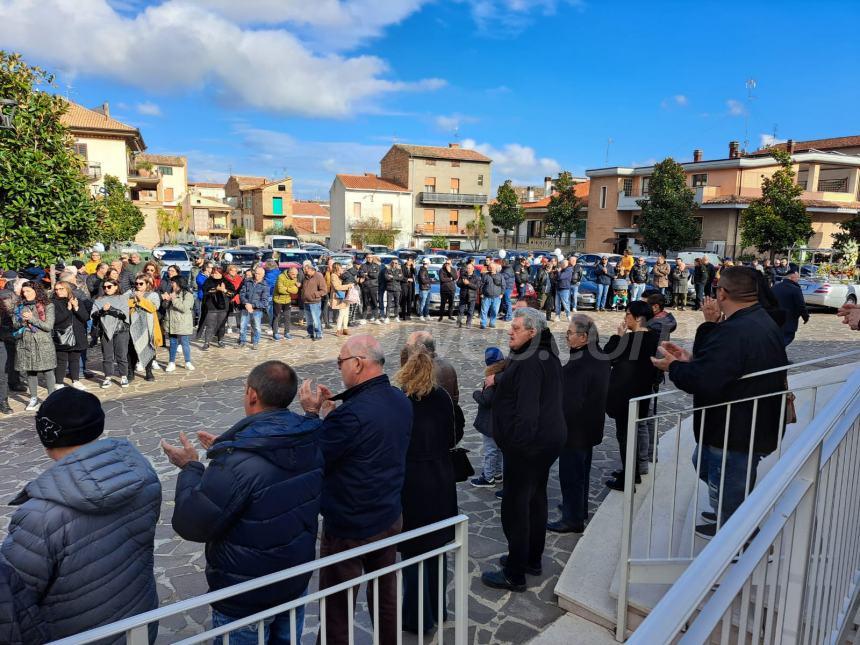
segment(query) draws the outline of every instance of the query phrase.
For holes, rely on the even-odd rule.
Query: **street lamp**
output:
[[[0,99],[0,130],[10,130],[14,129],[13,120],[15,114],[17,110],[18,104],[16,101],[9,99]]]

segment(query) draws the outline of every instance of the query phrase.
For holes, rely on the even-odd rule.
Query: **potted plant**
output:
[[[151,162],[145,161],[139,161],[135,163],[135,167],[140,177],[149,177],[154,166]]]

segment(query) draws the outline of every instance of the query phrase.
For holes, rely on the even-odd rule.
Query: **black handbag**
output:
[[[463,482],[475,474],[475,472],[470,462],[467,453],[469,452],[467,448],[458,447],[450,450],[450,454],[453,466],[455,478],[455,482]]]
[[[76,346],[76,340],[73,327],[74,326],[70,325],[64,329],[54,329],[53,333],[55,345],[64,348],[72,348]]]

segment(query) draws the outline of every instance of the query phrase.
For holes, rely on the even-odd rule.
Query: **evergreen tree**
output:
[[[498,188],[496,203],[490,205],[489,210],[490,218],[493,225],[501,229],[503,233],[504,245],[507,243],[507,235],[508,231],[514,231],[524,220],[525,216],[523,208],[520,205],[515,190],[513,189],[511,180],[507,180]]]
[[[144,216],[140,209],[126,196],[126,187],[115,176],[107,175],[104,181],[105,194],[101,204],[103,210],[98,228],[97,238],[107,246],[119,241],[133,240],[136,235],[143,229],[145,222]]]
[[[645,248],[665,254],[670,250],[679,250],[696,244],[700,237],[700,230],[694,216],[698,209],[693,192],[686,184],[686,175],[682,166],[669,157],[656,164],[649,185],[649,199],[638,200],[637,203],[642,209],[639,221],[639,229]]]
[[[560,240],[563,236],[572,234],[581,230],[584,219],[581,215],[581,211],[586,205],[586,201],[576,195],[575,190],[576,185],[570,172],[562,171],[555,183],[556,193],[551,196],[545,220],[547,233],[551,236],[556,237]]]

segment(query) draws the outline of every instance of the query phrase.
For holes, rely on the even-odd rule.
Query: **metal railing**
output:
[[[807,444],[813,422],[817,428],[827,421],[824,412],[817,416],[820,389],[844,386],[849,377],[835,377],[826,381],[803,385],[795,384],[776,392],[713,405],[651,413],[653,401],[679,392],[675,389],[630,400],[625,469],[625,482],[617,606],[616,639],[622,642],[626,636],[631,584],[675,584],[670,592],[692,598],[699,583],[693,584],[693,590],[684,587],[691,579],[685,573],[696,563],[714,550],[714,544],[737,543],[732,555],[723,562],[722,576],[731,566],[732,557],[745,548],[752,554],[752,546],[761,543],[751,538],[757,529],[760,536],[766,535],[767,513],[755,515],[751,500],[766,497],[771,501],[768,513],[781,501],[771,480],[790,467],[782,453],[787,442],[793,451],[797,444]],[[725,415],[719,484],[709,494],[716,535],[700,554],[701,541],[697,544],[696,524],[705,504],[699,504],[699,484],[703,472],[702,453],[706,415],[719,411]],[[726,520],[724,511],[727,457],[733,406],[751,408],[749,448],[743,468],[745,472],[743,503]],[[774,466],[754,488],[759,463],[753,452],[759,408],[763,401],[779,397],[778,432]],[[653,424],[653,438],[649,437],[649,472],[653,482],[639,508],[639,515],[646,525],[640,524],[634,533],[634,480],[637,470],[637,429],[641,437],[648,423]],[[744,380],[821,364],[834,359],[860,354],[860,349],[836,355],[745,375]],[[785,429],[790,394],[795,394],[800,423],[809,420],[810,426],[801,433]],[[675,436],[667,435],[673,445],[664,446],[663,458],[658,465],[659,424],[669,419],[675,427]],[[682,425],[692,414],[693,424],[682,438]],[[738,530],[741,519],[753,523],[748,531]],[[648,402],[648,411],[644,416],[638,413],[642,401]],[[860,387],[856,372],[850,378],[855,387],[855,396]],[[693,452],[689,437],[693,437],[698,448]],[[676,515],[678,510],[686,512],[681,522]],[[637,641],[642,642],[670,642],[666,640]],[[711,590],[712,581],[704,590]],[[781,539],[783,524],[778,532]],[[774,592],[779,586],[770,585]]]
[[[631,638],[632,643],[680,642],[684,643],[739,642],[837,643],[855,602],[860,582],[860,395],[860,371],[856,371],[827,404],[744,503],[742,512],[735,513],[653,610]]]
[[[483,194],[453,193],[423,191],[419,193],[419,201],[424,204],[464,205],[483,205],[487,203],[488,196]]]
[[[73,636],[54,641],[54,645],[81,645],[124,635],[128,645],[148,645],[148,625],[173,616],[183,616],[195,609],[299,576],[317,572],[329,566],[397,545],[412,539],[452,527],[455,533],[454,541],[443,546],[329,587],[314,592],[216,628],[211,628],[176,642],[186,645],[224,636],[224,643],[229,643],[229,634],[241,628],[255,625],[262,644],[265,624],[280,614],[288,614],[290,623],[290,643],[297,643],[296,611],[319,601],[319,643],[326,644],[326,605],[328,597],[346,591],[348,598],[348,641],[353,644],[355,624],[352,608],[360,584],[366,583],[369,597],[373,595],[373,644],[380,643],[379,600],[379,579],[393,573],[396,577],[397,595],[396,618],[397,644],[402,642],[403,569],[414,565],[418,566],[418,635],[424,634],[424,578],[426,566],[438,566],[439,578],[438,597],[427,602],[438,602],[438,644],[443,642],[443,618],[447,602],[443,556],[450,552],[454,554],[453,578],[454,592],[454,645],[465,645],[468,638],[468,606],[469,584],[468,553],[468,517],[462,514],[433,524],[222,589],[175,603]]]
[[[819,179],[817,190],[820,192],[841,192],[845,193],[848,192],[848,178],[843,178],[839,179]]]

